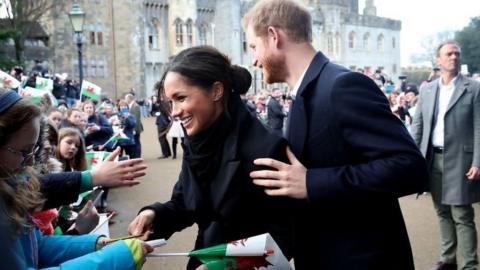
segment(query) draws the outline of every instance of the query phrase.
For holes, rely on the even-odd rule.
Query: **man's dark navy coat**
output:
[[[358,269],[399,269],[403,270],[414,269],[413,261],[408,236],[398,201],[399,197],[421,191],[426,184],[427,178],[426,163],[401,121],[392,114],[385,96],[371,79],[359,73],[353,72],[330,62],[320,51],[315,57],[306,72],[295,99],[291,112],[287,134],[287,138],[295,155],[307,168],[307,185],[308,199],[299,202],[295,227],[295,262],[297,270],[312,269],[328,270],[333,269],[345,270]]]

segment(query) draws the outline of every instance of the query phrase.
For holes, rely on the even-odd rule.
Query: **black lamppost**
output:
[[[70,12],[68,13],[75,35],[75,41],[77,46],[78,52],[78,60],[79,74],[79,78],[80,88],[83,80],[83,58],[82,60],[83,29],[85,18],[85,12],[82,11],[79,4],[75,1]]]

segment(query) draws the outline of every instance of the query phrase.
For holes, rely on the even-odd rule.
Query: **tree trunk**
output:
[[[19,37],[15,38],[14,39],[15,55],[17,63],[23,63],[24,61],[24,51],[25,47],[24,44],[25,40],[23,38]]]

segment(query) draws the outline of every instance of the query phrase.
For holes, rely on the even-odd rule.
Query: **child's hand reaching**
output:
[[[75,230],[76,229],[79,234],[86,234],[90,232],[98,225],[99,221],[99,216],[96,209],[93,204],[93,203],[90,199],[79,213],[74,225]]]

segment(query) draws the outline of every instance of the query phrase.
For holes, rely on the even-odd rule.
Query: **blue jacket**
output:
[[[117,269],[119,270],[136,269],[136,265],[132,253],[127,245],[124,241],[119,241],[103,248],[95,252],[96,243],[99,236],[95,235],[67,236],[43,236],[38,229],[33,229],[21,234],[16,240],[9,237],[4,237],[1,239],[11,239],[6,242],[2,242],[1,250],[7,252],[2,254],[0,261],[0,269],[10,269],[14,270],[19,269],[87,269],[91,270],[100,269]],[[4,268],[7,264],[9,268]]]
[[[118,144],[123,146],[134,145],[135,143],[134,137],[135,133],[135,129],[137,124],[137,121],[133,114],[127,114],[127,116],[122,116],[122,114],[119,114],[118,117],[121,121],[121,126],[123,127],[123,131],[125,135],[129,138],[129,140],[119,141]]]
[[[98,146],[103,144],[108,141],[108,140],[113,134],[113,130],[111,125],[106,118],[102,115],[96,113],[90,116],[89,115],[88,122],[89,124],[93,123],[99,126],[100,130],[94,133],[86,135],[85,140],[85,142],[86,146],[95,145],[93,146]]]

